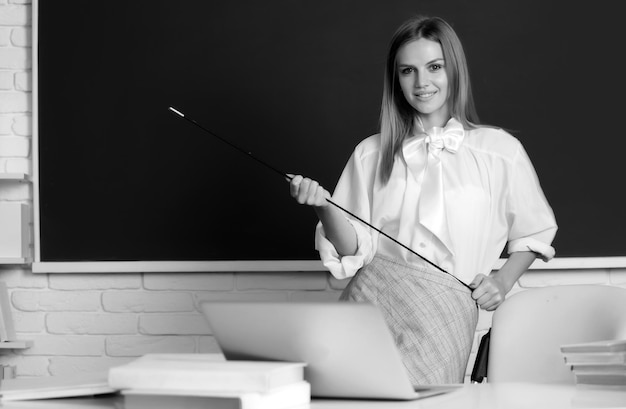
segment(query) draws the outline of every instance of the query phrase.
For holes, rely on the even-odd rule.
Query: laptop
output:
[[[201,309],[224,355],[227,360],[271,360],[306,363],[305,378],[311,385],[311,396],[321,398],[334,398],[410,400],[441,394],[460,387],[460,385],[427,385],[415,388],[411,383],[392,336],[379,310],[373,304],[350,302],[250,302],[211,301],[201,303]]]

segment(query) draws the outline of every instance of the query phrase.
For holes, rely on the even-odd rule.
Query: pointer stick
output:
[[[173,107],[169,107],[169,110],[206,132],[263,165],[276,173],[289,180],[293,180],[293,177],[284,172],[281,171],[256,157],[250,152],[243,149],[209,130]],[[473,291],[473,289],[448,272],[416,252],[407,246],[372,225],[356,215],[340,206],[334,202],[327,198],[328,203],[336,207],[342,211],[348,214],[357,220],[376,231],[417,256],[444,273],[452,275],[455,278],[471,291]]]
[[[293,177],[290,177],[285,173],[277,169],[265,162],[252,155],[252,153],[245,150],[233,144],[227,140],[219,136],[201,125],[194,120],[185,116],[186,115],[172,107],[169,107],[170,110],[191,123],[225,143],[244,154],[255,160],[261,164],[284,177],[288,178],[290,181]]]

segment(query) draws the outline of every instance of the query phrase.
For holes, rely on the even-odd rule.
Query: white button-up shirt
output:
[[[477,274],[490,274],[508,242],[508,253],[519,251],[533,251],[546,261],[555,256],[551,244],[557,229],[553,212],[542,191],[535,171],[521,143],[502,129],[483,127],[466,131],[462,143],[456,153],[443,151],[440,157],[442,162],[446,221],[451,242],[449,248],[419,221],[418,206],[427,158],[427,149],[423,135],[407,139],[403,147],[404,160],[396,158],[389,182],[384,187],[380,181],[380,135],[374,135],[364,140],[355,148],[337,184],[332,200],[466,283],[470,283]],[[316,230],[316,247],[323,263],[336,278],[351,277],[377,254],[411,264],[425,264],[420,258],[362,223],[346,215],[356,230],[358,249],[355,255],[340,257],[332,244],[325,236],[323,226],[319,223]]]

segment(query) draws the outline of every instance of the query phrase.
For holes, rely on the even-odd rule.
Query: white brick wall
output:
[[[142,354],[156,352],[214,352],[219,350],[209,328],[199,313],[198,306],[202,301],[227,299],[292,301],[311,300],[335,300],[345,283],[323,272],[287,273],[70,274],[32,274],[28,268],[0,265],[0,279],[7,283],[17,331],[20,338],[34,340],[34,347],[24,350],[0,350],[0,363],[16,364],[18,376],[28,377],[102,370],[125,362]],[[29,0],[0,0],[0,172],[30,172],[32,155],[31,146],[32,79],[31,70],[31,8]],[[605,284],[626,287],[626,269],[599,269],[595,270],[532,270],[523,276],[513,293],[529,288],[557,284],[584,283]],[[24,201],[32,204],[32,190],[27,184],[3,183],[0,187],[0,201]],[[490,326],[492,314],[481,311],[476,335],[475,352],[478,341]]]
[[[13,172],[30,173],[30,140],[31,134],[30,115],[32,111],[31,92],[31,42],[31,7],[28,1],[5,0],[0,3],[0,172]],[[5,183],[0,188],[0,200],[23,201],[27,202],[31,200],[30,188],[26,185]]]

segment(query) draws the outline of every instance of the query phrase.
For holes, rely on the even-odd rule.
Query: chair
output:
[[[575,384],[574,374],[564,361],[560,348],[561,344],[579,343],[615,339],[626,339],[626,289],[601,285],[562,285],[526,290],[512,295],[495,311],[492,320],[488,360],[487,381],[491,383],[500,382],[521,382]]]

